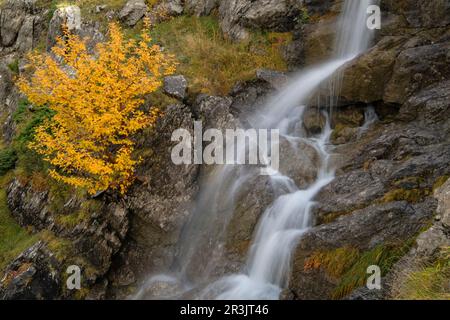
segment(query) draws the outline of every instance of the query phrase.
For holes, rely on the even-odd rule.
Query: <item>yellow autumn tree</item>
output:
[[[150,45],[151,41],[147,28],[143,31],[140,40],[126,39],[117,24],[110,24],[108,41],[97,45],[93,54],[88,51],[86,41],[67,32],[57,40],[57,44],[52,50],[53,54],[31,54],[30,59],[33,72],[31,77],[22,77],[18,79],[18,87],[34,105],[45,106],[54,111],[54,116],[36,129],[35,136],[29,147],[42,155],[45,160],[51,164],[50,175],[55,179],[74,186],[85,188],[91,194],[108,189],[117,189],[124,193],[133,180],[135,168],[140,159],[133,159],[134,144],[132,137],[137,131],[153,125],[160,112],[155,108],[151,108],[145,113],[142,107],[146,95],[156,90],[161,86],[163,77],[174,72],[173,57],[165,56],[157,45]]]

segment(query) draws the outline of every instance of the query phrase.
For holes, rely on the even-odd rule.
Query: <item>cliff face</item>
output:
[[[442,249],[449,246],[448,202],[450,167],[450,6],[447,1],[382,0],[383,24],[371,49],[345,67],[338,109],[333,112],[333,157],[337,172],[337,178],[319,193],[315,210],[316,226],[304,235],[294,255],[289,287],[283,294],[285,299],[370,298],[401,298],[411,296],[411,285],[405,279],[442,260]],[[9,173],[3,184],[10,216],[37,238],[34,244],[5,266],[0,284],[0,299],[124,298],[137,288],[146,274],[167,269],[172,264],[177,242],[196,198],[200,179],[208,173],[208,167],[199,165],[175,166],[170,159],[172,131],[178,128],[191,128],[195,120],[205,120],[209,127],[223,128],[245,122],[246,115],[259,109],[267,96],[276,91],[285,80],[285,76],[279,72],[259,71],[255,79],[240,81],[226,97],[210,96],[189,91],[170,100],[164,116],[151,134],[144,132],[137,137],[139,151],[144,160],[137,173],[138,179],[124,198],[108,192],[89,198],[59,185],[46,186],[42,181],[49,178],[35,174],[25,178],[16,171]],[[5,144],[14,143],[20,124],[15,120],[23,98],[13,85],[14,74],[23,72],[24,54],[29,49],[49,46],[60,32],[60,21],[71,21],[72,31],[92,38],[92,46],[104,38],[100,21],[118,18],[129,30],[139,27],[139,21],[146,15],[159,24],[161,18],[157,13],[162,8],[170,15],[215,15],[225,36],[235,41],[246,41],[254,30],[288,34],[290,40],[281,50],[290,70],[327,58],[332,50],[336,19],[343,1],[310,1],[294,0],[260,1],[164,0],[151,10],[144,1],[133,0],[116,8],[93,7],[52,12],[41,0],[5,1],[0,11],[0,113]],[[275,195],[269,182],[261,178],[248,183],[238,200],[235,213],[224,233],[224,249],[220,256],[227,266],[213,271],[216,276],[239,270],[243,264],[259,217]],[[283,170],[292,174],[299,185],[308,185],[315,177],[317,163],[316,154],[305,145],[296,146],[305,152],[298,154],[288,142],[282,145]],[[325,122],[320,113],[321,106],[313,106],[299,126],[311,136],[321,130]],[[66,268],[73,264],[82,266],[84,276],[82,291],[65,290]],[[383,274],[382,290],[365,290],[368,265],[379,265]],[[204,249],[190,269],[199,271],[204,261],[210,259],[208,248]],[[180,81],[182,87],[167,91],[184,92],[185,81]],[[372,110],[373,121],[364,125]],[[444,285],[440,290],[449,293]]]

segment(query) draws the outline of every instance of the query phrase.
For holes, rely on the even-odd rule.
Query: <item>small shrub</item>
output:
[[[63,64],[47,53],[30,55],[30,59],[35,70],[31,78],[20,77],[18,87],[35,106],[47,106],[42,110],[48,110],[49,116],[39,123],[32,122],[17,139],[22,140],[34,139],[27,146],[42,156],[51,167],[49,171],[50,176],[57,180],[75,187],[85,189],[92,194],[109,189],[124,193],[134,178],[134,169],[140,159],[133,159],[134,144],[133,135],[141,130],[154,124],[160,113],[155,109],[146,112],[142,106],[145,101],[144,96],[157,90],[162,85],[162,77],[174,72],[174,63],[170,56],[164,55],[157,45],[149,45],[151,40],[145,28],[139,40],[126,40],[119,26],[113,23],[110,27],[110,36],[108,41],[97,45],[94,56],[87,49],[86,42],[75,35],[65,32],[64,38],[59,38],[56,45],[51,51],[65,63]],[[74,73],[69,75],[68,68]]]
[[[8,148],[0,150],[0,175],[4,175],[7,171],[14,168],[17,160],[17,155],[14,149],[10,148]]]

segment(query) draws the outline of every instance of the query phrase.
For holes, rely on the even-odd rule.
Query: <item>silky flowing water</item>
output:
[[[306,105],[316,91],[325,84],[330,90],[330,97],[326,107],[331,110],[339,90],[343,66],[367,49],[374,33],[365,25],[368,17],[367,9],[375,0],[345,0],[339,21],[334,54],[328,61],[298,72],[284,89],[267,101],[266,106],[248,119],[253,128],[264,128],[279,129],[281,136],[289,141],[301,141],[313,147],[321,158],[316,180],[305,189],[299,188],[291,177],[286,176],[275,170],[269,179],[273,188],[281,193],[266,209],[259,220],[245,264],[239,273],[218,277],[213,275],[218,263],[227,263],[217,257],[223,252],[223,240],[229,223],[233,216],[237,205],[236,200],[244,184],[259,175],[261,171],[250,166],[225,165],[214,168],[202,182],[196,204],[189,221],[183,229],[172,268],[165,274],[151,275],[133,298],[140,299],[174,299],[182,297],[205,299],[278,299],[282,290],[287,287],[290,273],[291,257],[301,237],[312,225],[311,209],[314,204],[314,198],[321,189],[333,180],[334,173],[329,161],[328,145],[331,129],[328,121],[322,133],[315,137],[307,137],[295,129],[295,124],[301,122]],[[366,114],[368,118],[367,125],[374,120],[373,112],[369,110]],[[162,290],[152,291],[148,289],[158,283]]]

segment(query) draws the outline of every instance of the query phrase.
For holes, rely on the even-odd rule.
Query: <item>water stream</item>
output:
[[[171,270],[167,274],[150,277],[134,298],[176,298],[189,291],[195,292],[194,298],[207,299],[278,299],[281,291],[287,286],[290,272],[291,256],[301,237],[312,225],[311,209],[314,204],[314,198],[321,189],[333,180],[334,174],[332,167],[329,163],[328,145],[331,129],[328,121],[322,133],[315,137],[305,137],[295,129],[295,124],[300,122],[307,103],[320,86],[327,83],[331,89],[331,96],[337,96],[341,77],[341,67],[368,48],[374,33],[366,27],[367,9],[369,5],[374,4],[375,0],[345,0],[339,21],[334,54],[330,60],[302,71],[292,78],[286,88],[267,101],[266,106],[248,120],[254,128],[278,128],[282,137],[290,141],[302,141],[313,147],[320,157],[316,180],[305,189],[300,189],[291,178],[278,172],[270,177],[272,187],[283,191],[265,211],[258,222],[244,268],[238,273],[219,278],[209,277],[219,260],[213,257],[220,255],[223,245],[222,240],[236,206],[236,198],[243,184],[258,175],[260,171],[248,166],[235,166],[225,165],[216,168],[202,183],[195,209],[180,238],[176,259]],[[162,281],[168,284],[177,284],[178,290],[176,295],[171,292],[149,297],[147,289],[153,284]],[[330,99],[327,107],[333,107],[334,99]],[[206,256],[207,260],[198,262],[199,256]],[[201,268],[192,268],[194,261],[196,266],[201,265]],[[211,278],[210,282],[206,285],[204,280]]]

